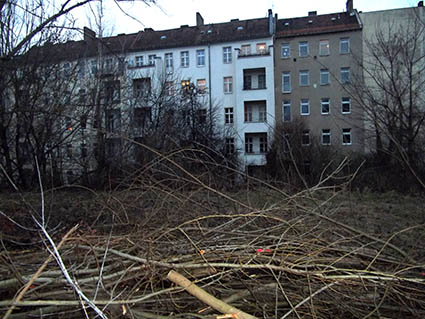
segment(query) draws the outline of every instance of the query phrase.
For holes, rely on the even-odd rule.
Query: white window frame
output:
[[[225,115],[225,124],[229,124],[230,125],[234,124],[234,108],[232,107],[227,107],[224,109]]]
[[[328,69],[321,69],[320,72],[320,85],[329,85],[330,83],[330,73]],[[323,81],[324,77],[326,77],[327,81]]]
[[[342,145],[352,145],[352,132],[351,128],[343,128],[342,131]],[[349,139],[349,142],[345,142],[344,139],[346,137],[350,138]]]
[[[173,68],[173,53],[165,53],[165,60],[166,68]]]
[[[311,144],[310,131],[309,129],[305,129],[307,130],[303,130],[302,133],[301,142],[302,146],[309,146]],[[308,140],[308,142],[306,143],[304,143],[304,138],[307,138]]]
[[[319,41],[319,56],[326,56],[330,55],[330,46],[329,41],[328,39],[324,39]]]
[[[205,53],[205,49],[198,49],[200,50],[196,50],[197,62],[197,67],[204,67],[205,65],[206,56]]]
[[[310,114],[310,106],[309,99],[301,99],[300,102],[300,115],[305,116],[311,115]],[[303,112],[303,107],[306,106],[307,108],[307,112]]]
[[[310,85],[309,76],[309,71],[307,70],[301,70],[303,71],[299,71],[299,85],[302,86],[308,86]]]
[[[254,141],[252,136],[245,136],[245,153],[249,154],[253,154],[254,152]]]
[[[148,56],[148,62],[150,66],[155,65],[155,61],[156,55],[154,54]]]
[[[292,117],[291,100],[284,100],[282,103],[282,118],[283,122],[291,122],[292,118]],[[288,117],[285,117],[286,112],[285,111],[286,109],[290,111],[286,114],[289,114],[289,120]]]
[[[322,98],[321,101],[321,113],[322,115],[326,115],[330,114],[330,98]],[[327,111],[328,112],[324,111],[324,109],[327,105]]]
[[[341,113],[344,114],[350,114],[351,112],[351,98],[349,97],[342,97],[341,102]],[[344,105],[348,105],[348,109],[349,109],[348,111],[344,111]]]
[[[292,91],[291,82],[291,73],[289,72],[283,72],[282,75],[282,93],[290,93]],[[289,90],[285,90],[285,79],[287,79],[288,89]]]
[[[240,52],[241,56],[247,56],[251,55],[251,44],[243,44],[245,45],[241,45],[241,49]]]
[[[250,123],[254,122],[253,115],[253,106],[251,105],[244,105],[244,122],[246,123]]]
[[[259,149],[260,153],[264,154],[268,152],[268,139],[267,134],[262,134],[264,135],[259,136]]]
[[[348,37],[342,37],[344,38],[340,38],[340,54],[349,54],[350,52],[350,38]]]
[[[321,144],[324,145],[331,145],[331,130],[329,129],[322,129]],[[327,143],[324,142],[325,137],[328,138],[329,138],[329,142]]]
[[[346,84],[351,82],[350,69],[350,67],[342,67],[340,70],[340,81],[342,84]]]
[[[235,153],[235,139],[232,137],[227,137],[225,140],[225,148],[226,154],[231,154]]]
[[[188,68],[189,66],[189,51],[181,51],[180,55],[181,65],[182,68]]]
[[[232,47],[230,46],[226,47],[223,47],[223,63],[228,64],[232,63]]]
[[[223,78],[223,86],[224,94],[232,94],[233,92],[233,80],[232,76],[228,76]]]
[[[282,43],[281,48],[281,58],[286,59],[290,58],[291,55],[290,44],[289,42],[285,43]]]
[[[299,57],[307,57],[309,54],[309,45],[308,41],[300,41],[299,44]],[[305,55],[304,52],[304,48],[305,50]]]
[[[144,64],[144,56],[136,56],[135,59],[135,66],[138,67],[142,67]]]
[[[258,108],[258,121],[262,123],[267,123],[267,106],[265,105],[259,105]]]

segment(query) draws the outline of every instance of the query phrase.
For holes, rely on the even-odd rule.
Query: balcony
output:
[[[266,123],[267,121],[267,114],[266,101],[247,101],[249,102],[244,102],[244,123]]]
[[[243,90],[259,90],[266,89],[266,73],[265,68],[257,68],[253,69],[244,69],[243,72]]]

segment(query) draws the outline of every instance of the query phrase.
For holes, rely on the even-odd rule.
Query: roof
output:
[[[341,13],[336,13],[321,15],[314,15],[295,18],[279,19],[276,26],[276,38],[290,37],[306,35],[310,35],[334,32],[361,30],[361,25],[355,12],[350,13],[346,12],[339,12]]]

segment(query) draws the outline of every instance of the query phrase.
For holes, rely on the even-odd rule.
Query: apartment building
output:
[[[355,152],[362,151],[364,146],[363,112],[357,105],[346,88],[351,82],[361,80],[361,71],[357,65],[362,56],[362,27],[357,11],[352,8],[352,1],[347,1],[347,11],[331,14],[318,15],[316,11],[309,12],[307,16],[303,17],[277,20],[274,48],[275,54],[275,75],[276,119],[277,123],[291,123],[297,120],[301,120],[303,127],[302,145],[306,146],[315,143],[325,147],[331,145],[347,152]]]

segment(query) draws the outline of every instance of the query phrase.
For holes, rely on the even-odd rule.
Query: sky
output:
[[[117,3],[113,0],[104,0],[105,14],[105,21],[107,25],[112,26],[105,35],[114,35],[122,33],[134,33],[145,28],[151,28],[158,30],[178,28],[182,25],[188,25],[192,26],[196,24],[196,12],[200,12],[204,19],[205,24],[226,22],[236,18],[241,20],[266,17],[269,8],[273,10],[273,14],[277,13],[279,18],[287,18],[305,16],[311,11],[315,11],[319,14],[323,14],[344,11],[346,0],[244,0],[157,0],[157,5],[148,6],[139,0],[123,2],[122,0]],[[364,12],[417,6],[418,0],[354,0],[354,8]],[[89,10],[76,15],[78,27],[87,26],[94,28],[87,20]]]

